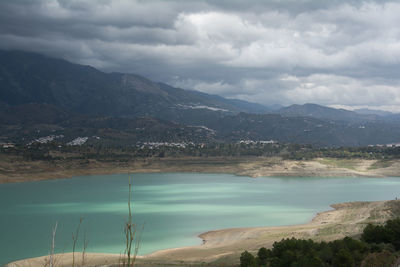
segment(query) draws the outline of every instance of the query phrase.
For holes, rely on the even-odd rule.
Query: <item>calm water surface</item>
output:
[[[133,199],[134,219],[139,224],[144,224],[140,254],[146,254],[160,249],[199,244],[202,242],[196,235],[209,230],[236,227],[298,224],[307,222],[318,212],[330,209],[329,204],[341,202],[363,200],[371,201],[393,199],[400,194],[400,178],[252,178],[223,174],[160,173],[162,174],[136,174],[132,176],[134,185]],[[56,241],[57,252],[72,251],[72,233],[78,225],[80,218],[84,218],[81,228],[80,245],[85,231],[88,242],[88,251],[119,253],[123,252],[123,226],[127,217],[128,175],[83,176],[70,179],[0,185],[0,265],[13,260],[47,254],[50,248],[52,227],[58,222]]]

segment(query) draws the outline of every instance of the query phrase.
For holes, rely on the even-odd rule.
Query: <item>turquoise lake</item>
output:
[[[310,220],[318,212],[330,209],[329,204],[350,201],[365,201],[388,200],[400,196],[400,178],[281,178],[270,177],[257,179],[224,174],[172,173],[160,173],[156,174],[132,174],[133,186],[133,206],[135,222],[143,226],[141,254],[145,254],[161,249],[199,244],[202,242],[196,235],[214,229],[238,227],[284,225],[304,223]],[[58,221],[56,248],[58,252],[67,252],[72,250],[72,233],[78,225],[81,217],[83,218],[79,243],[80,245],[85,231],[88,242],[88,251],[97,252],[119,253],[123,252],[123,227],[128,214],[127,203],[129,191],[127,174],[74,177],[76,178],[14,184],[0,184],[0,265],[14,260],[48,254],[51,243],[51,230]]]

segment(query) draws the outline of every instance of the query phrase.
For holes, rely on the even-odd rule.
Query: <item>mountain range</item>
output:
[[[294,105],[275,110],[259,104],[178,88],[162,83],[155,82],[136,74],[116,73],[106,73],[89,66],[78,65],[64,60],[21,51],[0,51],[0,137],[3,142],[27,143],[46,135],[63,135],[65,142],[78,136],[96,136],[91,142],[108,142],[126,144],[149,141],[176,142],[235,142],[246,139],[257,140],[273,140],[292,143],[306,143],[321,146],[356,146],[400,142],[400,115],[378,111],[363,110],[355,111],[330,108],[314,104]]]

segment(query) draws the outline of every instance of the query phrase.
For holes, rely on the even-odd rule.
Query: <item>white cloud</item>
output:
[[[293,1],[289,0],[279,1],[207,1],[113,0],[90,1],[78,0],[39,0],[33,1],[0,1],[0,48],[30,50],[65,58],[74,62],[93,65],[107,71],[134,72],[158,81],[170,82],[181,87],[269,104],[285,104],[313,102],[328,105],[361,106],[365,105],[393,107],[400,104],[400,26],[400,3],[396,1]]]
[[[286,77],[284,82],[289,81],[292,83],[291,88],[285,91],[284,96],[288,102],[303,104],[304,103],[319,103],[327,105],[336,105],[359,106],[367,104],[373,106],[377,106],[383,103],[386,105],[400,105],[400,87],[386,84],[377,84],[373,81],[367,80],[360,80],[348,77],[328,74],[314,74],[307,77],[297,78]]]

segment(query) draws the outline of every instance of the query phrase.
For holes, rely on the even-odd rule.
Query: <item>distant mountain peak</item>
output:
[[[353,111],[342,109],[337,109],[316,104],[310,103],[305,103],[307,104],[299,105],[297,104],[282,108],[277,111],[280,114],[284,116],[310,117],[322,119],[341,121],[355,122],[360,121],[370,121],[383,120],[380,116],[373,114],[360,114]]]

